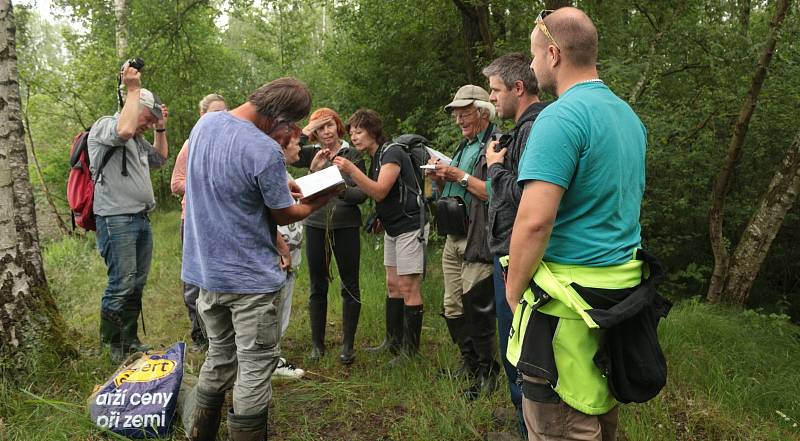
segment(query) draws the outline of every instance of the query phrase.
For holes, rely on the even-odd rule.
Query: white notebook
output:
[[[441,152],[436,150],[429,147],[427,147],[427,149],[432,158],[437,159],[443,164],[446,165],[450,165],[452,160],[451,158]]]
[[[338,168],[333,165],[321,170],[296,179],[295,181],[300,188],[304,199],[334,187],[339,186],[343,186],[345,182]]]

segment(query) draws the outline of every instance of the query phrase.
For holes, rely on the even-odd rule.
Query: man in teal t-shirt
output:
[[[601,80],[591,80],[575,84],[559,96],[558,100],[542,112],[535,122],[532,131],[537,134],[529,138],[519,166],[519,183],[537,180],[554,184],[564,189],[551,235],[543,259],[550,262],[588,266],[606,266],[624,263],[632,259],[632,251],[640,245],[639,215],[645,180],[645,159],[646,129],[629,105],[616,96]]]
[[[532,68],[542,90],[557,96],[558,100],[542,111],[535,122],[519,166],[519,184],[524,188],[510,243],[510,265],[507,278],[507,299],[513,311],[531,279],[532,272],[544,260],[555,276],[582,272],[593,283],[603,276],[607,286],[584,284],[588,288],[601,287],[614,296],[627,286],[615,278],[620,265],[632,260],[641,240],[639,218],[645,180],[646,129],[631,108],[613,93],[597,76],[597,31],[589,16],[576,8],[562,8],[556,11],[542,11],[531,34]],[[536,323],[537,343],[525,343],[517,366],[523,373],[523,410],[530,439],[548,439],[557,432],[564,439],[613,440],[616,432],[618,412],[613,399],[608,400],[608,387],[602,375],[576,370],[571,366],[593,366],[591,348],[597,337],[590,332],[582,332],[580,341],[561,341],[560,346],[552,343],[563,318],[540,313],[527,324]],[[575,402],[565,389],[577,385],[595,388],[587,396],[602,397],[604,402]],[[522,366],[537,366],[536,371],[526,371]]]

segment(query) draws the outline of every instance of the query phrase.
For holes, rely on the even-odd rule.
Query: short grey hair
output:
[[[515,86],[516,81],[522,81],[524,86],[525,92],[530,95],[539,95],[538,83],[530,67],[532,60],[524,54],[519,52],[514,52],[502,56],[496,59],[481,71],[487,79],[493,76],[498,76],[502,81],[508,90]]]
[[[495,105],[489,102],[476,100],[472,103],[477,109],[479,115],[488,114],[490,120],[495,118],[496,112]]]

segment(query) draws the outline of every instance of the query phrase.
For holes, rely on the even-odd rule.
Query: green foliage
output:
[[[313,93],[315,107],[329,106],[344,118],[360,107],[374,108],[382,115],[389,137],[409,131],[427,136],[439,150],[452,153],[461,135],[442,107],[458,87],[469,81],[471,66],[485,66],[490,60],[472,58],[465,42],[463,27],[477,24],[461,14],[453,2],[423,2],[407,0],[298,0],[246,1],[144,0],[130,3],[129,55],[145,58],[144,85],[160,94],[170,107],[170,154],[173,159],[197,118],[196,102],[207,93],[220,92],[234,108],[255,88],[276,77],[294,75],[306,81]],[[735,120],[760,54],[774,7],[773,2],[751,2],[748,29],[741,26],[738,2],[715,0],[642,1],[586,0],[574,2],[589,13],[599,29],[601,78],[625,100],[638,90],[634,107],[649,130],[647,188],[641,218],[645,246],[661,258],[671,275],[667,285],[678,297],[704,291],[713,262],[708,241],[708,212],[711,187],[724,158]],[[24,106],[47,182],[56,196],[64,194],[66,148],[74,134],[100,116],[116,111],[116,73],[122,61],[115,58],[113,2],[94,0],[58,0],[70,25],[49,23],[30,10],[17,7],[19,67]],[[795,6],[779,36],[776,52],[750,127],[726,209],[725,233],[733,246],[797,130],[796,104],[800,98],[800,46],[793,44],[800,33],[800,19]],[[750,306],[762,306],[800,317],[800,264],[797,248],[799,207],[795,204],[770,252],[754,288]],[[490,0],[488,23],[496,54],[528,50],[531,22],[545,2]],[[173,202],[168,193],[172,161],[152,176],[159,203]],[[487,86],[480,73],[473,82]]]

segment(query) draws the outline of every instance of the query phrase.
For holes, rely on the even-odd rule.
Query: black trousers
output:
[[[360,232],[358,227],[340,228],[327,231],[323,228],[306,226],[306,232],[305,239],[310,278],[310,303],[327,303],[327,295],[329,284],[329,278],[331,255],[335,256],[341,283],[341,295],[344,303],[353,302],[360,302],[359,274],[360,262]]]

